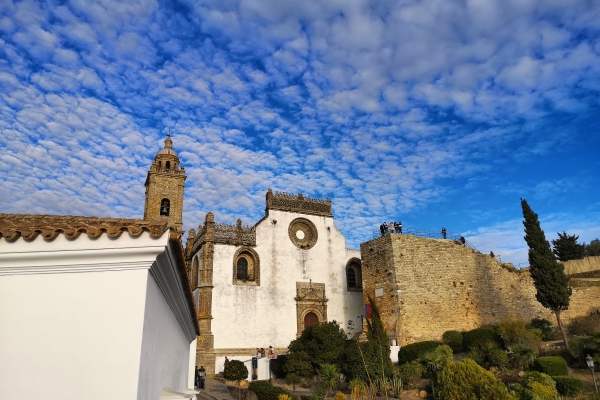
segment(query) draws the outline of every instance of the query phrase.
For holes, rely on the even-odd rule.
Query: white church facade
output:
[[[271,346],[281,351],[308,326],[316,323],[335,320],[343,324],[350,320],[360,327],[363,304],[360,251],[346,248],[345,238],[335,226],[331,209],[331,201],[273,192],[270,188],[266,195],[266,215],[253,226],[243,226],[240,219],[235,226],[215,223],[213,214],[208,212],[204,225],[199,226],[198,232],[191,230],[187,238],[186,256],[199,307],[198,314],[200,329],[198,344],[198,363],[205,366],[210,374],[222,371],[224,358],[248,358],[256,354],[256,349]]]

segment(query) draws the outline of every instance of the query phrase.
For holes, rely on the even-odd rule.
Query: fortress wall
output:
[[[595,256],[591,257],[586,257],[582,259],[576,260],[572,260],[565,262],[561,262],[565,267],[565,274],[570,275],[600,270],[600,256]]]
[[[364,293],[365,303],[368,295],[374,297],[380,309],[383,321],[390,336],[402,344],[426,340],[439,340],[446,330],[469,330],[485,324],[496,323],[509,318],[526,320],[541,316],[555,322],[554,314],[542,307],[535,298],[535,289],[528,271],[518,271],[504,266],[495,259],[449,240],[429,239],[406,235],[394,234],[361,244]],[[570,309],[562,314],[565,322],[576,315],[587,314],[600,299],[600,286],[574,288]],[[375,290],[383,288],[383,296],[375,298]]]

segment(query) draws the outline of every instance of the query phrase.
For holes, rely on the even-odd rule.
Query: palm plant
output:
[[[320,375],[322,382],[322,386],[325,390],[327,395],[331,391],[337,388],[339,384],[339,374],[335,365],[331,364],[323,364],[321,367],[321,371]]]

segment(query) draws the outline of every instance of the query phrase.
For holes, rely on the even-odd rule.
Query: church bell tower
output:
[[[146,188],[145,195],[144,220],[166,220],[172,223],[179,233],[183,233],[182,215],[184,188],[184,183],[186,178],[184,166],[180,165],[180,161],[178,155],[172,148],[172,140],[169,135],[165,141],[165,147],[158,152],[149,170],[145,184]]]

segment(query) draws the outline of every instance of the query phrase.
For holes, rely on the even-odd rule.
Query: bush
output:
[[[469,351],[486,346],[489,343],[493,343],[497,345],[501,344],[499,337],[494,330],[493,328],[482,327],[463,333],[463,344],[464,350]]]
[[[526,372],[522,379],[522,384],[511,384],[510,388],[519,399],[524,400],[553,400],[557,397],[557,392],[555,387],[555,383],[552,378],[545,374],[533,371],[535,372]]]
[[[480,349],[473,349],[467,353],[467,358],[471,359],[481,366],[485,366],[484,365],[486,361],[486,353],[484,350]]]
[[[529,348],[524,348],[514,347],[513,352],[509,356],[509,362],[512,367],[520,370],[530,366],[534,362],[536,358],[536,354],[534,350]]]
[[[542,372],[550,376],[563,376],[568,375],[568,370],[566,361],[563,358],[555,356],[543,356],[545,357],[540,357],[535,360],[535,370]]]
[[[422,358],[425,353],[438,347],[444,344],[444,343],[436,341],[425,341],[423,342],[419,342],[403,346],[400,350],[398,356],[398,364],[403,364],[411,362],[416,360]]]
[[[499,367],[503,367],[508,363],[509,359],[508,355],[504,350],[498,349],[493,349],[490,354],[490,364],[493,366]]]
[[[333,399],[334,400],[347,400],[347,396],[343,393],[338,391],[335,395]]]
[[[233,381],[240,381],[246,379],[248,376],[248,370],[242,361],[236,360],[231,360],[226,366],[224,370],[224,375],[223,375],[226,380]]]
[[[542,318],[534,318],[527,324],[528,328],[533,329],[539,330],[541,335],[541,339],[545,341],[554,340],[554,331],[553,327],[552,322],[546,319]]]
[[[455,354],[463,352],[463,336],[461,332],[455,330],[445,331],[442,337],[442,341],[452,349]]]
[[[421,378],[423,374],[423,367],[419,362],[413,361],[414,362],[403,364],[398,367],[397,374],[401,379],[402,381],[407,387],[412,388],[417,379]]]
[[[533,399],[538,400],[555,400],[557,396],[557,392],[555,388],[550,387],[537,382],[533,382],[530,384],[530,388],[533,394]]]
[[[425,353],[420,361],[424,364],[427,370],[431,373],[435,375],[440,371],[448,364],[453,361],[453,355],[452,350],[449,346],[445,345],[441,345],[436,348]]]
[[[301,336],[290,343],[289,347],[290,353],[305,352],[308,356],[316,372],[321,364],[335,364],[344,348],[345,343],[347,339],[344,332],[335,321],[330,322],[315,324],[303,330]]]
[[[555,381],[548,375],[540,372],[534,371],[525,372],[522,378],[523,385],[530,387],[533,382],[536,382],[545,386],[551,387],[551,388],[555,389],[556,385]]]
[[[600,315],[596,314],[592,314],[592,315],[576,317],[572,319],[568,325],[568,330],[572,335],[581,336],[589,336],[596,332],[600,332]]]
[[[253,391],[257,396],[259,400],[278,400],[280,395],[286,395],[292,398],[294,398],[293,394],[286,390],[279,387],[275,387],[267,381],[252,381],[249,385],[249,389]]]
[[[384,376],[390,376],[393,372],[394,366],[389,357],[390,346],[380,346],[380,344],[374,341],[370,341],[358,343],[356,340],[348,340],[339,360],[340,370],[350,380],[357,378],[367,382],[367,374],[365,368],[365,364],[371,378],[372,379],[382,376],[382,355],[383,357],[383,364]],[[362,357],[359,349],[359,345],[362,352]]]
[[[497,325],[497,330],[498,334],[503,341],[505,346],[510,349],[515,347],[524,348],[530,348],[537,352],[541,344],[541,338],[535,332],[528,330],[524,322],[520,320],[505,320]]]
[[[513,400],[503,383],[494,376],[491,372],[485,370],[478,365],[471,359],[465,359],[457,363],[452,363],[448,365],[439,373],[436,394],[436,399],[441,400],[476,399],[505,400]]]
[[[272,374],[277,378],[285,378],[286,374],[284,370],[284,365],[286,361],[287,357],[287,355],[278,355],[276,359],[272,359],[270,363],[270,366]]]
[[[583,391],[584,385],[582,381],[576,378],[568,376],[554,376],[553,378],[556,383],[556,388],[559,394],[567,396],[572,396],[577,394]]]

